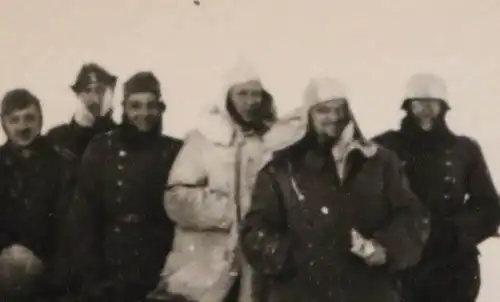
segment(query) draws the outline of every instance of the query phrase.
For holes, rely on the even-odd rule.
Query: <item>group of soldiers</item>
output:
[[[41,134],[43,118],[41,101],[27,89],[11,89],[1,100],[0,115],[7,142],[0,147],[0,300],[12,302],[132,302],[155,301],[236,302],[473,302],[481,288],[478,245],[495,234],[500,223],[500,201],[479,144],[471,138],[454,134],[447,126],[446,115],[450,108],[443,79],[431,74],[418,74],[410,78],[402,107],[406,114],[399,129],[368,139],[362,133],[349,106],[347,94],[339,80],[326,77],[313,78],[306,87],[302,106],[278,119],[273,95],[250,66],[238,65],[230,71],[216,103],[203,114],[183,141],[162,134],[162,116],[166,109],[159,80],[151,71],[138,72],[123,83],[122,121],[118,124],[111,118],[117,77],[95,63],[84,64],[71,87],[79,104],[69,122]]]

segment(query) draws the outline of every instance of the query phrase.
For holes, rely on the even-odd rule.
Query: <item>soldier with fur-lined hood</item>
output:
[[[355,302],[400,302],[400,294],[395,272],[418,262],[428,233],[427,215],[421,204],[407,186],[401,173],[401,166],[396,154],[365,139],[353,116],[343,87],[339,81],[326,77],[313,79],[306,88],[304,105],[288,118],[280,120],[280,127],[289,128],[289,133],[279,132],[289,138],[287,144],[281,146],[258,174],[252,197],[252,202],[241,228],[242,249],[252,267],[266,280],[267,296],[264,301],[277,302],[328,302],[332,301]]]
[[[79,297],[86,302],[139,302],[152,290],[156,287],[165,258],[170,249],[173,235],[173,225],[163,209],[163,195],[170,167],[183,143],[179,140],[162,134],[162,117],[166,107],[162,99],[160,83],[152,72],[139,72],[132,76],[124,85],[124,96],[122,122],[116,129],[96,137],[90,142],[83,156],[79,170],[75,199],[69,210],[71,237],[79,239],[74,244],[74,257],[78,273],[83,282]]]
[[[15,89],[8,92],[2,100],[0,112],[2,125],[8,139],[6,143],[0,147],[0,301],[37,301],[36,298],[48,297],[54,293],[52,286],[54,263],[56,259],[57,229],[60,225],[62,216],[60,209],[64,196],[65,159],[55,151],[47,138],[40,134],[43,122],[40,100],[27,89]]]
[[[416,74],[409,80],[405,99],[401,108],[406,112],[399,130],[385,132],[374,139],[382,145],[395,151],[404,163],[405,171],[413,191],[431,212],[431,235],[424,251],[422,261],[415,267],[404,272],[402,279],[406,302],[440,302],[444,301],[465,302],[475,301],[478,295],[480,286],[480,273],[478,259],[478,244],[495,234],[500,221],[500,208],[499,199],[479,144],[469,137],[454,134],[448,127],[445,118],[450,107],[447,101],[447,90],[444,80],[433,74]]]
[[[176,230],[173,249],[167,260],[163,273],[163,280],[158,290],[152,295],[159,297],[162,290],[182,295],[191,300],[200,302],[247,301],[254,301],[252,271],[238,250],[238,230],[240,221],[250,207],[250,196],[256,174],[270,144],[269,133],[276,120],[274,100],[249,62],[239,62],[227,75],[226,83],[213,107],[203,114],[197,127],[188,134],[184,145],[172,169],[165,198],[165,206],[167,213],[176,224]]]

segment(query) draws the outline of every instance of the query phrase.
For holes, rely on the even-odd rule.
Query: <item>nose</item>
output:
[[[19,120],[18,129],[21,130],[25,130],[30,128],[30,122],[28,121],[24,118],[23,118]]]
[[[339,112],[333,111],[332,110],[329,116],[329,120],[333,122],[337,122],[341,120],[342,119],[342,115]]]
[[[252,96],[248,98],[248,105],[253,106],[251,107],[259,105],[261,102],[261,97],[259,96]]]
[[[145,117],[149,115],[149,112],[147,108],[143,107],[139,108],[137,108],[135,112],[136,116],[143,117]]]
[[[431,113],[432,111],[433,113],[433,108],[432,104],[426,103],[422,106],[422,111],[427,114]]]
[[[99,103],[99,98],[97,94],[93,93],[89,98],[90,102],[98,104],[96,103]]]

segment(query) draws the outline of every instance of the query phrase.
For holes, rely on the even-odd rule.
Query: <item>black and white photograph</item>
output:
[[[46,0],[42,1],[0,0],[0,298],[2,302],[500,302],[500,46],[500,2],[496,0],[111,0]]]

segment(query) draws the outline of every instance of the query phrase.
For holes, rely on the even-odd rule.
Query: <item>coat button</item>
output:
[[[328,215],[329,211],[329,208],[325,206],[324,205],[321,209],[321,211],[324,215]]]
[[[455,178],[451,176],[446,176],[445,179],[446,183],[447,182],[455,183]]]
[[[120,180],[119,181],[118,179],[117,184],[120,188],[123,184],[124,183]]]
[[[124,166],[122,165],[118,165],[118,170],[122,171],[124,168]]]
[[[451,196],[448,194],[444,194],[444,198],[448,200],[448,198],[449,200]]]
[[[447,166],[452,166],[452,162],[450,161],[446,161],[445,164]]]
[[[120,150],[119,152],[119,156],[122,157],[126,156],[126,152],[124,150]]]

